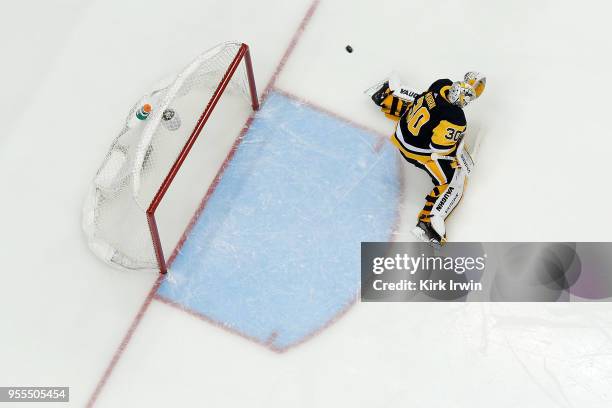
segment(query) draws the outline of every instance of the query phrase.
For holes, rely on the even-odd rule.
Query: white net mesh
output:
[[[196,125],[207,104],[241,47],[241,43],[223,43],[203,53],[174,78],[142,97],[130,110],[122,130],[112,144],[93,181],[93,185],[85,203],[83,214],[83,225],[91,248],[99,257],[115,266],[131,269],[157,269],[158,265],[146,216],[148,208]],[[216,108],[211,117],[219,110],[238,103],[244,111],[250,98],[248,80],[244,60],[233,75],[223,96],[237,95],[237,99]],[[148,117],[143,120],[137,117],[146,103],[152,108]],[[181,191],[172,191],[179,195],[171,200],[179,203],[188,199],[180,197]],[[191,215],[197,206],[197,202],[186,206]],[[171,248],[178,237],[173,236],[165,249]],[[207,143],[216,143],[213,136]],[[210,173],[204,179],[212,180]],[[207,132],[208,122],[202,132]],[[177,183],[186,186],[191,183]],[[187,225],[179,225],[183,230]],[[218,124],[212,126],[219,128]]]

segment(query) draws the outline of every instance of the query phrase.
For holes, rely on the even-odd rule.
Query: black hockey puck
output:
[[[345,48],[348,53],[352,53],[353,52],[353,48],[349,45],[348,44]]]

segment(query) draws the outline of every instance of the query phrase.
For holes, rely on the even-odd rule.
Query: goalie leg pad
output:
[[[419,94],[421,94],[413,89],[401,85],[399,86],[393,90],[393,96],[394,96],[406,102],[413,103],[416,98]]]
[[[451,181],[446,189],[438,198],[434,204],[430,214],[432,227],[441,236],[445,236],[446,233],[444,221],[458,204],[462,197],[465,184],[466,172],[459,170],[456,171]]]
[[[387,78],[371,87],[364,92],[371,97],[371,98],[376,105],[380,106],[382,111],[388,116],[396,119],[402,116],[414,101],[415,97],[419,95],[419,93],[402,85],[397,74],[393,71]]]
[[[470,154],[465,146],[465,142],[461,141],[457,151],[457,160],[459,165],[464,172],[469,176],[474,168],[474,162]]]

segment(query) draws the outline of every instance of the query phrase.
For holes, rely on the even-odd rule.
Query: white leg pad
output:
[[[420,93],[411,88],[406,87],[406,86],[401,85],[399,86],[393,90],[393,96],[394,96],[408,102],[414,102],[415,99]]]
[[[474,166],[474,162],[472,157],[468,151],[465,147],[464,141],[462,140],[457,150],[457,158],[459,165],[464,172],[469,176],[473,170]]]
[[[459,168],[454,175],[446,190],[436,201],[431,212],[431,224],[433,228],[440,236],[444,237],[445,233],[445,226],[444,221],[459,202],[462,196],[465,182],[466,173]]]
[[[401,81],[398,74],[393,70],[386,78],[380,81],[373,85],[369,88],[363,92],[369,96],[372,96],[375,92],[379,90],[384,83],[384,82],[388,82],[389,86],[389,89],[393,92],[393,96],[397,97],[405,101],[410,102],[414,102],[415,97],[421,93],[411,88],[407,87],[401,84]]]

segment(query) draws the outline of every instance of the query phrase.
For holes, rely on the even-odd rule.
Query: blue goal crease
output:
[[[271,339],[273,348],[283,349],[299,342],[324,326],[352,302],[359,290],[360,278],[360,242],[365,241],[387,241],[394,227],[400,192],[396,155],[390,143],[377,148],[377,136],[280,94],[272,92],[257,114],[216,189],[173,263],[169,276],[160,286],[157,295],[262,343]]]

